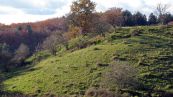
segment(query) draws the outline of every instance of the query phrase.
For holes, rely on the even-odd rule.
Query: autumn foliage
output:
[[[118,26],[121,26],[123,22],[122,9],[120,8],[113,7],[115,8],[112,8],[105,12],[104,16],[103,16],[105,20],[115,28]]]
[[[77,26],[82,28],[82,31],[85,35],[85,33],[89,32],[90,26],[91,28],[92,21],[91,21],[93,17],[92,18],[92,14],[95,10],[95,3],[89,0],[76,0],[78,1],[74,1],[71,6],[71,13],[73,17],[71,18],[76,20],[74,21],[76,22],[72,22],[73,25]]]

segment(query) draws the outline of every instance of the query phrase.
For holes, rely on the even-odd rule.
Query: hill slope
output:
[[[103,68],[98,68],[96,64],[97,62],[101,62],[108,63],[110,62],[116,49],[121,49],[125,47],[125,45],[118,44],[120,45],[102,45],[94,46],[65,55],[61,57],[53,57],[49,58],[44,61],[41,62],[35,66],[27,72],[25,72],[19,76],[13,78],[6,81],[5,84],[8,86],[7,89],[13,91],[19,91],[27,93],[35,93],[39,91],[40,90],[45,93],[48,92],[55,94],[73,94],[82,92],[90,86],[95,85],[99,82],[100,78],[100,73],[105,69]],[[98,48],[101,50],[94,50],[94,48]]]
[[[134,66],[139,69],[140,73],[139,77],[145,86],[147,90],[135,90],[140,92],[145,93],[149,90],[153,90],[153,95],[157,95],[157,91],[161,90],[167,92],[173,91],[173,48],[173,38],[172,33],[173,27],[140,27],[138,28],[124,28],[120,29],[115,33],[111,33],[106,36],[103,43],[96,45],[91,46],[80,50],[77,50],[73,52],[69,52],[61,56],[54,57],[50,57],[42,61],[30,68],[24,71],[26,72],[19,71],[13,72],[9,74],[6,81],[4,81],[5,86],[5,90],[15,92],[21,92],[25,94],[34,94],[36,95],[53,94],[61,96],[64,95],[70,95],[79,94],[83,95],[88,88],[93,87],[99,87],[101,82],[102,74],[110,68],[106,66],[98,66],[98,63],[107,64],[111,64],[112,62],[116,62],[116,60],[123,61],[127,61],[129,64]]]

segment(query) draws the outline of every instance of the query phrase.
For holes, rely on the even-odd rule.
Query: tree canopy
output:
[[[71,9],[72,19],[76,21],[71,23],[74,24],[72,25],[78,26],[82,28],[82,32],[85,33],[87,33],[89,31],[90,25],[92,21],[91,22],[92,18],[91,20],[92,16],[92,14],[95,10],[95,5],[96,7],[95,3],[90,0],[76,0],[78,1],[74,1],[71,6]]]

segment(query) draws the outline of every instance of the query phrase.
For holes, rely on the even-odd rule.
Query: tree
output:
[[[167,14],[165,14],[165,19],[164,23],[167,24],[172,21],[173,21],[173,15],[169,13]]]
[[[79,27],[70,25],[69,27],[69,31],[64,34],[67,39],[70,40],[79,36],[82,34],[81,28]]]
[[[101,35],[104,36],[106,32],[110,30],[112,26],[108,23],[101,20],[98,21],[93,24],[96,24],[92,27],[94,27],[94,33],[95,31],[97,35]]]
[[[134,23],[132,19],[133,17],[132,13],[130,11],[126,10],[122,12],[123,18],[123,25],[126,26],[133,26]]]
[[[91,21],[92,23],[91,19],[92,21],[92,14],[95,10],[95,3],[90,0],[77,0],[76,2],[75,0],[71,6],[71,15],[72,19],[71,23],[75,26],[81,27],[82,29],[82,31],[85,35],[88,31],[89,32]]]
[[[148,23],[149,25],[153,25],[157,24],[157,16],[155,16],[152,12],[149,16]]]
[[[135,13],[133,16],[133,20],[135,25],[140,25],[138,26],[142,25],[146,25],[147,24],[147,20],[146,16],[139,12]]]
[[[93,33],[94,32],[96,32],[92,34],[92,36],[99,35],[103,35],[104,37],[105,32],[108,32],[111,28],[112,27],[111,24],[110,24],[104,20],[104,18],[103,13],[94,13],[93,16],[94,17],[92,21],[93,21],[92,24]]]
[[[27,31],[29,35],[31,35],[33,31],[31,25],[27,25],[26,28]]]
[[[6,70],[6,66],[9,62],[9,61],[12,57],[12,55],[9,49],[9,46],[5,43],[1,44],[0,45],[0,72],[2,69],[2,71]]]
[[[30,50],[28,46],[22,43],[21,45],[20,43],[20,45],[16,51],[15,50],[15,54],[11,61],[13,62],[11,63],[15,63],[18,67],[18,65],[22,65],[23,61],[30,55]]]
[[[115,28],[118,26],[121,26],[122,24],[123,18],[122,13],[122,9],[121,8],[117,8],[115,7],[110,9],[104,13],[105,20]]]
[[[164,24],[165,16],[166,13],[167,15],[168,11],[167,11],[169,7],[167,4],[161,4],[161,3],[157,5],[156,10],[156,14],[157,14],[159,18],[159,22],[162,24]]]
[[[163,24],[167,24],[172,21],[173,21],[173,16],[169,13],[167,13],[161,16],[159,16],[158,21]]]
[[[22,26],[18,26],[16,29],[16,35],[19,36],[21,31],[23,30]]]
[[[3,79],[3,75],[0,70],[0,94],[2,92],[3,88],[3,86],[2,82],[4,78]],[[1,94],[0,95],[1,97]]]
[[[47,37],[45,41],[43,42],[42,47],[44,50],[48,50],[52,55],[56,55],[57,50],[62,48],[60,47],[65,44],[66,44],[66,40],[64,36],[60,33],[58,32],[56,32],[54,33],[48,37]]]

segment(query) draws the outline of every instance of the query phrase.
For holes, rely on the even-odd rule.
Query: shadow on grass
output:
[[[19,92],[2,92],[4,91],[0,92],[0,97],[31,97],[31,96],[23,94]]]
[[[14,77],[26,74],[26,73],[36,71],[34,70],[38,70],[41,68],[33,68],[34,65],[31,65],[29,64],[21,67],[18,67],[18,68],[11,71],[6,72],[2,72],[3,77],[2,75],[0,78],[1,79],[0,83],[1,81],[0,86],[0,97],[34,97],[32,96],[26,95],[20,92],[17,92],[5,91],[4,87],[5,89],[5,84],[4,86],[3,81],[7,80]]]
[[[41,69],[39,68],[33,68],[34,65],[27,65],[22,67],[21,67],[12,71],[6,72],[4,73],[5,77],[5,80],[12,78],[16,76],[18,76],[26,74],[26,73],[35,71]]]

